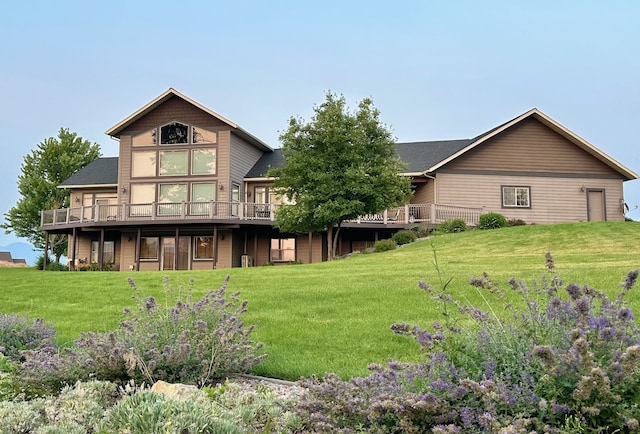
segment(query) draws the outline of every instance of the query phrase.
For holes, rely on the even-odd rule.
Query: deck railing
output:
[[[90,223],[150,222],[168,220],[199,220],[206,219],[250,221],[274,221],[279,204],[263,204],[244,202],[212,202],[183,202],[175,203],[157,202],[141,204],[98,204],[90,206],[41,211],[41,227],[45,229],[59,227],[79,225]],[[417,223],[437,224],[453,218],[463,218],[468,225],[474,226],[478,224],[479,215],[483,213],[483,208],[476,208],[436,204],[411,204],[386,210],[381,213],[363,216],[349,223],[371,224],[402,225]]]

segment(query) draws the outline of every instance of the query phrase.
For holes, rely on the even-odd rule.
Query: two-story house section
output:
[[[68,258],[72,267],[93,265],[101,269],[138,270],[207,269],[296,262],[309,263],[327,260],[326,233],[282,234],[274,226],[278,206],[286,206],[275,193],[267,170],[285,164],[281,150],[273,148],[227,119],[172,89],[167,91],[105,132],[119,142],[119,157],[98,158],[59,185],[70,191],[70,208],[42,211],[41,228],[47,237],[54,233],[69,234]],[[527,112],[472,139],[398,143],[395,150],[408,167],[401,175],[410,178],[414,193],[410,203],[343,223],[336,253],[343,255],[370,247],[376,240],[389,237],[396,231],[423,224],[432,227],[450,218],[462,218],[473,227],[482,213],[492,211],[533,224],[603,220],[623,220],[626,209],[622,184],[639,176],[535,108]]]

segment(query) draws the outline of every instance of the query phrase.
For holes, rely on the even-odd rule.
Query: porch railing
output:
[[[281,205],[243,202],[183,202],[175,203],[157,202],[141,204],[98,204],[90,206],[41,211],[41,228],[48,228],[78,225],[86,223],[149,222],[167,220],[197,220],[208,219],[250,221],[274,221],[277,208]],[[477,225],[479,217],[483,212],[483,208],[476,208],[436,204],[411,204],[386,210],[380,213],[360,217],[350,223],[393,224],[405,224],[420,223],[437,224],[453,218],[462,218],[471,226]]]

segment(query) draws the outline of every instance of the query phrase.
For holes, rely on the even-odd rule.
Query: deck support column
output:
[[[48,255],[49,245],[49,232],[45,230],[44,256],[43,254],[43,271],[47,270]]]
[[[135,266],[136,271],[140,271],[140,261],[141,239],[141,229],[139,226],[137,229],[135,248],[134,258],[136,263]]]
[[[178,266],[179,246],[179,229],[177,226],[176,228],[175,234],[174,251],[173,266],[173,270],[178,270]]]
[[[77,229],[75,226],[72,231],[73,242],[72,246],[71,259],[70,257],[69,267],[70,271],[72,269],[77,271],[75,264],[76,258],[77,233]]]
[[[216,224],[214,227],[214,233],[213,237],[214,241],[213,264],[213,269],[217,269],[218,253],[218,227]]]
[[[103,272],[103,258],[104,244],[105,232],[104,228],[101,228],[100,233],[99,245],[98,250],[98,258],[99,270]]]
[[[312,262],[312,245],[313,235],[311,231],[308,234],[308,259],[310,265]]]

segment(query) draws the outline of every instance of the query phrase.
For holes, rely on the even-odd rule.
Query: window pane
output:
[[[266,187],[256,187],[254,191],[254,195],[255,195],[254,199],[255,203],[263,204],[268,202],[267,201]]]
[[[187,184],[183,183],[178,183],[174,184],[160,184],[159,202],[181,202],[187,200]]]
[[[216,143],[217,137],[217,133],[213,132],[200,128],[192,127],[193,133],[192,143]]]
[[[295,261],[296,254],[295,249],[295,238],[288,238],[286,239],[271,239],[271,261],[276,262],[291,262]]]
[[[130,199],[131,197],[130,216],[151,216],[152,212],[152,207],[151,203],[155,201],[156,188],[155,184],[131,184],[131,192]]]
[[[213,259],[213,237],[209,236],[198,236],[194,238],[194,259]]]
[[[175,122],[164,126],[160,128],[161,134],[161,144],[177,144],[188,143],[188,126],[177,122]]]
[[[159,241],[157,237],[142,237],[140,247],[140,260],[158,260],[158,251]]]
[[[103,256],[103,262],[106,263],[114,263],[115,261],[115,245],[114,241],[105,241],[104,243]]]
[[[514,206],[515,204],[515,189],[511,187],[505,187],[503,190],[503,202],[504,206]]]
[[[192,174],[196,175],[201,174],[216,174],[216,151],[213,147],[208,149],[194,149],[192,152]]]
[[[130,188],[131,188],[131,196],[130,194],[132,204],[144,204],[151,203],[155,201],[155,184],[132,184]]]
[[[529,204],[528,189],[524,188],[519,188],[517,191],[517,205],[525,207],[530,205]]]
[[[215,199],[215,183],[192,183],[192,195],[191,200],[195,202],[211,201]]]
[[[156,151],[138,151],[132,153],[132,177],[151,177],[156,175]]]
[[[132,139],[132,146],[151,146],[157,143],[156,135],[157,133],[155,128],[149,131],[133,136]]]
[[[183,151],[160,151],[160,166],[159,175],[163,176],[180,175],[187,175],[187,150]]]

